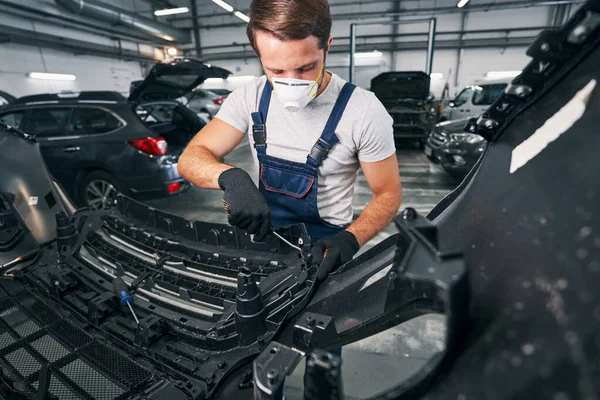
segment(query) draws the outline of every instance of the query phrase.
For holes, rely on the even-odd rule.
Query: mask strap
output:
[[[319,77],[320,78],[324,71],[325,64],[324,62],[323,66],[314,82],[309,91],[309,93],[311,93],[315,87],[316,84],[318,89],[319,82],[318,84]],[[310,100],[312,100],[315,98],[318,91],[317,89]]]

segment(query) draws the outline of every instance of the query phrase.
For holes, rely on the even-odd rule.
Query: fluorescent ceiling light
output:
[[[236,11],[234,14],[234,15],[248,23],[250,20],[250,18],[246,15],[239,11]]]
[[[177,14],[185,13],[189,12],[189,11],[188,7],[181,7],[177,8],[172,8],[168,9],[156,10],[153,15],[159,16],[163,16]]]
[[[167,50],[168,55],[172,56],[176,56],[178,53],[178,52],[177,48],[173,47],[169,47]]]
[[[486,77],[489,78],[506,78],[515,77],[519,75],[523,71],[491,71],[486,73]]]
[[[458,4],[457,5],[458,8],[461,8],[465,6],[469,1],[470,0],[460,0]]]
[[[256,77],[254,76],[231,76],[227,78],[228,81],[233,82],[237,82],[250,81],[254,79]]]
[[[213,0],[213,2],[223,8],[229,12],[233,12],[234,11],[234,7],[233,7],[224,1],[222,0]]]
[[[224,79],[222,78],[209,78],[205,80],[204,83],[220,83],[224,81]]]
[[[66,74],[46,73],[36,72],[32,72],[28,74],[28,76],[33,79],[49,80],[72,81],[76,80],[76,76],[71,74]]]
[[[444,75],[443,73],[431,73],[430,76],[431,79],[438,80],[443,79]]]
[[[369,52],[355,53],[354,56],[356,58],[377,58],[382,56],[383,54],[379,51],[371,51],[373,52]]]

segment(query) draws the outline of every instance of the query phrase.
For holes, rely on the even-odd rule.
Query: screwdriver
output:
[[[112,283],[115,293],[120,300],[121,304],[128,306],[137,324],[139,325],[139,321],[131,305],[132,298],[128,292],[127,286],[125,282],[121,277],[116,277]]]
[[[21,262],[26,261],[32,258],[37,255],[38,251],[37,249],[34,249],[4,264],[0,266],[0,269],[6,269]]]

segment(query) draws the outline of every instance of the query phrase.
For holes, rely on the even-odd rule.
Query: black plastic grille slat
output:
[[[147,235],[143,232],[113,217],[105,216],[103,218],[106,230],[129,241],[135,242],[136,245],[147,250],[159,253],[161,256],[168,255],[173,259],[172,254],[176,252],[186,254],[192,262],[197,263],[199,268],[205,267],[212,270],[216,273],[215,269],[221,269],[223,275],[234,277],[236,276],[240,265],[238,258],[221,254],[216,258],[212,253],[189,248],[182,245],[177,245],[176,251],[170,248],[166,249],[164,247],[169,245],[162,241],[157,241],[155,236],[151,235]],[[275,266],[266,261],[260,261],[248,258],[245,263],[246,267],[253,271],[258,271],[268,273],[275,272],[287,268],[287,263],[281,262]]]
[[[100,367],[112,378],[119,382],[126,387],[130,389],[151,378],[151,374],[147,370],[116,352],[98,343],[92,343],[79,351],[87,358],[87,360]]]
[[[114,263],[118,263],[123,266],[124,270],[138,276],[148,269],[158,274],[154,279],[159,285],[161,280],[174,285],[206,295],[214,297],[213,303],[216,305],[221,305],[221,299],[232,299],[235,295],[235,289],[218,284],[195,279],[172,271],[161,269],[157,269],[156,266],[124,252],[118,248],[103,240],[101,236],[97,234],[90,234],[87,238],[87,245],[93,249],[98,255]]]

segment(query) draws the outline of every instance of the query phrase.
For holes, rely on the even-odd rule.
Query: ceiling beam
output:
[[[461,40],[436,40],[435,45],[437,50],[444,49],[456,49],[462,46],[462,48],[519,47],[526,47],[535,39],[535,35],[530,37],[502,38],[470,39]],[[226,60],[256,58],[255,54],[251,49],[243,51],[203,53],[203,61]],[[421,50],[425,51],[427,47],[427,40],[422,41],[404,42],[399,42],[395,44],[395,51],[417,50]],[[368,44],[357,44],[357,52],[370,51],[376,48],[380,51],[391,51],[394,47],[389,41],[385,42]],[[336,54],[348,54],[348,45],[333,45],[329,53]]]
[[[485,29],[449,31],[436,32],[436,37],[451,36],[459,36],[483,34],[489,34],[500,33],[507,34],[513,32],[531,32],[535,34],[542,30],[551,28],[546,26],[538,26],[534,27],[512,28]],[[428,32],[414,32],[410,33],[386,34],[357,35],[357,40],[361,39],[365,40],[376,39],[391,39],[389,40],[404,38],[427,36]],[[221,45],[207,46],[203,47],[203,50],[210,50],[230,48],[241,47],[248,47],[250,43],[244,42],[246,43],[236,43]],[[342,37],[334,37],[333,44],[339,44],[339,42],[349,42],[350,36],[344,36]]]

